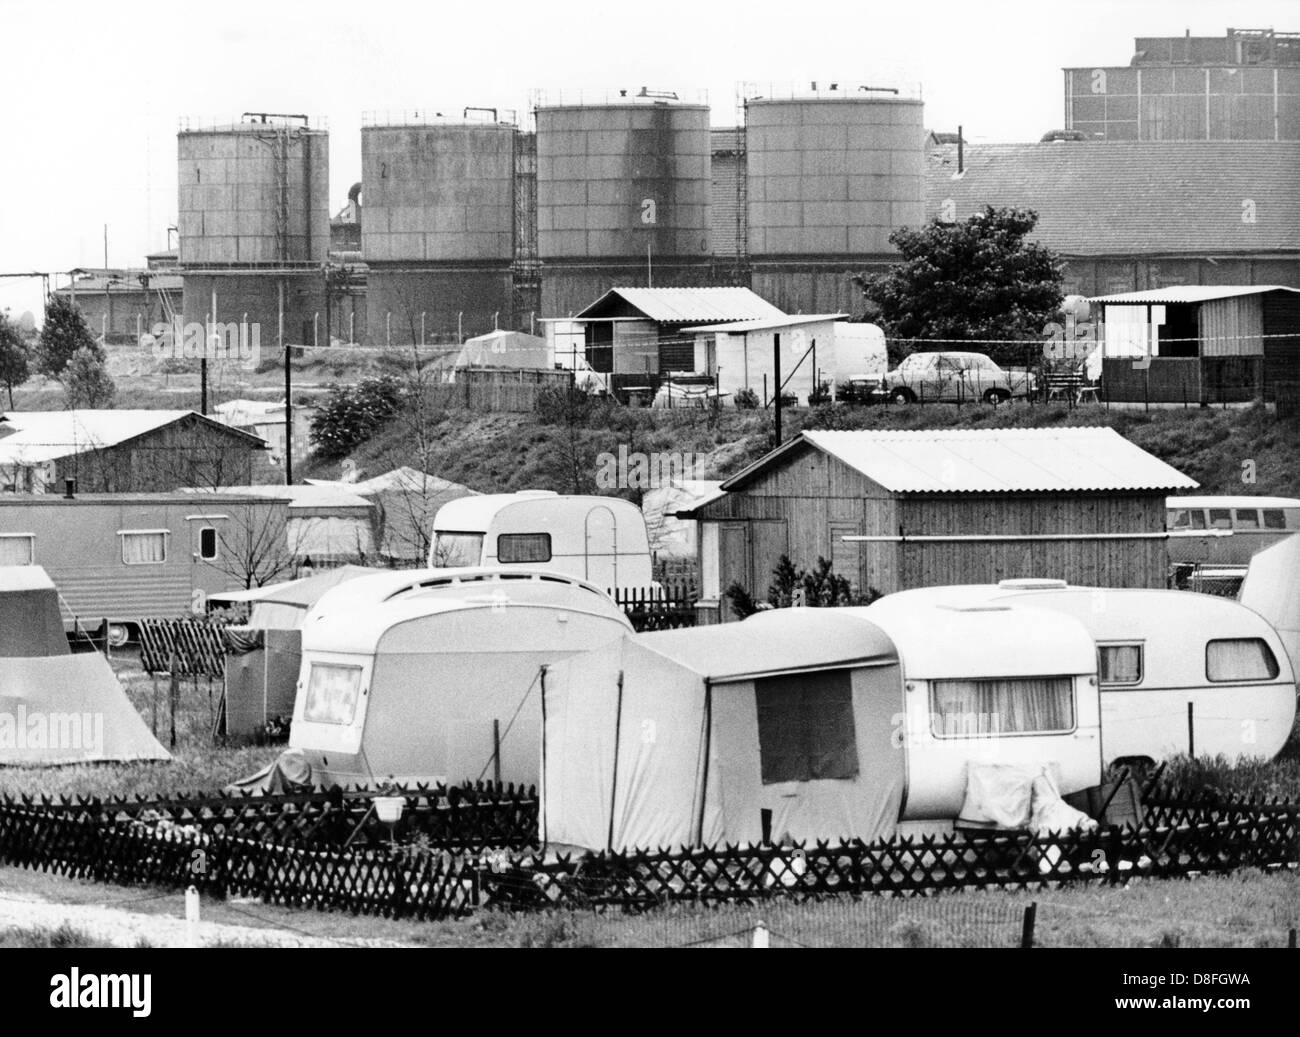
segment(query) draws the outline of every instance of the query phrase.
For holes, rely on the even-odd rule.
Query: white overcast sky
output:
[[[343,205],[348,186],[360,178],[360,124],[362,111],[430,107],[445,111],[473,105],[526,109],[530,89],[626,86],[708,91],[714,125],[734,124],[737,81],[904,80],[922,84],[927,127],[949,130],[961,122],[974,140],[1032,140],[1063,122],[1061,67],[1128,64],[1134,37],[1144,35],[1222,35],[1228,26],[1300,31],[1300,5],[1294,0],[923,0],[880,2],[657,0],[443,2],[222,0],[202,4],[0,0],[0,272],[98,266],[103,262],[103,227],[108,224],[110,265],[139,265],[145,252],[162,248],[176,216],[176,131],[179,118],[229,119],[246,110],[310,113],[329,122],[332,213]],[[0,306],[17,314],[40,306],[39,283],[0,280]]]

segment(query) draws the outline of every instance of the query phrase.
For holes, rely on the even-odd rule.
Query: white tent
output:
[[[1300,534],[1293,534],[1270,547],[1260,551],[1252,557],[1238,597],[1241,604],[1253,610],[1269,622],[1278,633],[1291,660],[1293,671],[1300,680]]]
[[[453,365],[454,368],[487,367],[546,370],[553,366],[551,351],[546,338],[512,330],[498,330],[466,340]]]
[[[905,783],[905,758],[891,739],[903,707],[903,688],[894,645],[873,623],[831,610],[791,609],[755,622],[629,636],[548,669],[544,686],[542,839],[547,843],[591,849],[712,845],[722,842],[758,843],[767,827],[774,838],[859,837],[868,840],[891,835],[900,813]]]

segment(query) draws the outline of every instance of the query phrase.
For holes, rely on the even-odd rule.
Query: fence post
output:
[[[1194,760],[1195,756],[1194,727],[1194,703],[1190,700],[1187,704],[1188,753],[1189,758]]]
[[[176,712],[179,695],[179,676],[177,672],[179,665],[179,655],[173,641],[173,644],[169,664],[169,702],[170,724],[170,748],[175,749],[177,741],[176,728]]]
[[[1293,927],[1289,929],[1288,938],[1288,943],[1287,945],[1289,949],[1297,949],[1297,929]]]
[[[199,932],[200,914],[200,895],[196,885],[191,885],[186,888],[185,897],[186,941],[188,947],[195,948],[200,946]]]
[[[756,922],[753,930],[751,947],[755,948],[770,948],[770,933],[764,922],[760,921]]]
[[[1033,944],[1036,915],[1036,902],[1032,902],[1024,909],[1020,947],[1025,949],[1032,948]]]

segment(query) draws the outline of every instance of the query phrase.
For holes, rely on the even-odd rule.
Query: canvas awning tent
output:
[[[891,835],[898,820],[905,783],[905,754],[890,743],[904,702],[898,658],[892,641],[870,621],[821,609],[790,609],[761,624],[744,623],[628,636],[553,666],[545,676],[541,834],[547,845],[621,849],[759,842],[767,811],[773,839],[876,838]]]
[[[69,649],[63,626],[57,591],[46,571],[38,565],[0,567],[0,657],[22,657],[68,655]]]
[[[1294,534],[1253,555],[1238,596],[1239,602],[1265,618],[1278,633],[1291,659],[1293,671],[1300,679],[1300,534]]]
[[[100,654],[70,654],[59,611],[57,591],[44,569],[38,566],[0,567],[0,765],[40,766],[102,761],[169,760],[170,756],[152,734],[132,706],[106,659]]]
[[[240,592],[228,596],[251,602],[253,608],[247,625],[226,628],[229,647],[225,670],[225,728],[228,735],[249,735],[276,716],[286,720],[292,715],[301,656],[301,625],[309,610],[327,591],[351,579],[384,571],[358,566],[344,566],[310,577],[257,589],[258,593]]]
[[[552,367],[552,358],[546,338],[512,330],[498,330],[466,340],[453,365],[454,368],[480,367],[545,370]]]

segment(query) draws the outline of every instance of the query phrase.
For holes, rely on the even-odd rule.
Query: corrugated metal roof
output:
[[[1300,289],[1267,285],[1263,286],[1176,286],[1100,296],[1090,298],[1090,302],[1117,304],[1158,304],[1195,303],[1279,291],[1300,293]]]
[[[889,491],[897,493],[1062,493],[1192,489],[1199,484],[1108,428],[1059,428],[1055,429],[980,429],[913,431],[807,431],[724,483],[725,491],[737,490],[788,452],[806,443],[836,458]]]
[[[670,287],[666,288],[614,288],[577,315],[575,319],[582,319],[586,313],[611,296],[620,297],[651,320],[662,323],[714,322],[752,320],[784,316],[781,310],[747,288],[739,287]]]
[[[191,416],[264,446],[262,439],[188,410],[67,410],[63,411],[10,411],[0,416],[0,464],[17,463],[28,465],[87,451],[113,446]]]
[[[740,321],[723,324],[684,328],[684,332],[702,332],[706,331],[735,332],[768,330],[814,323],[844,320],[850,315],[842,313],[787,316],[786,315],[758,320]]]
[[[957,220],[963,220],[987,205],[1030,208],[1040,215],[1033,237],[1042,244],[1071,256],[1188,253],[1222,254],[1300,251],[1300,142],[1121,142],[1095,142],[966,144],[964,174],[956,175],[956,147],[946,146],[931,150],[924,189],[926,218],[940,214],[946,200],[952,200]],[[1254,222],[1243,222],[1243,202],[1253,201]]]

